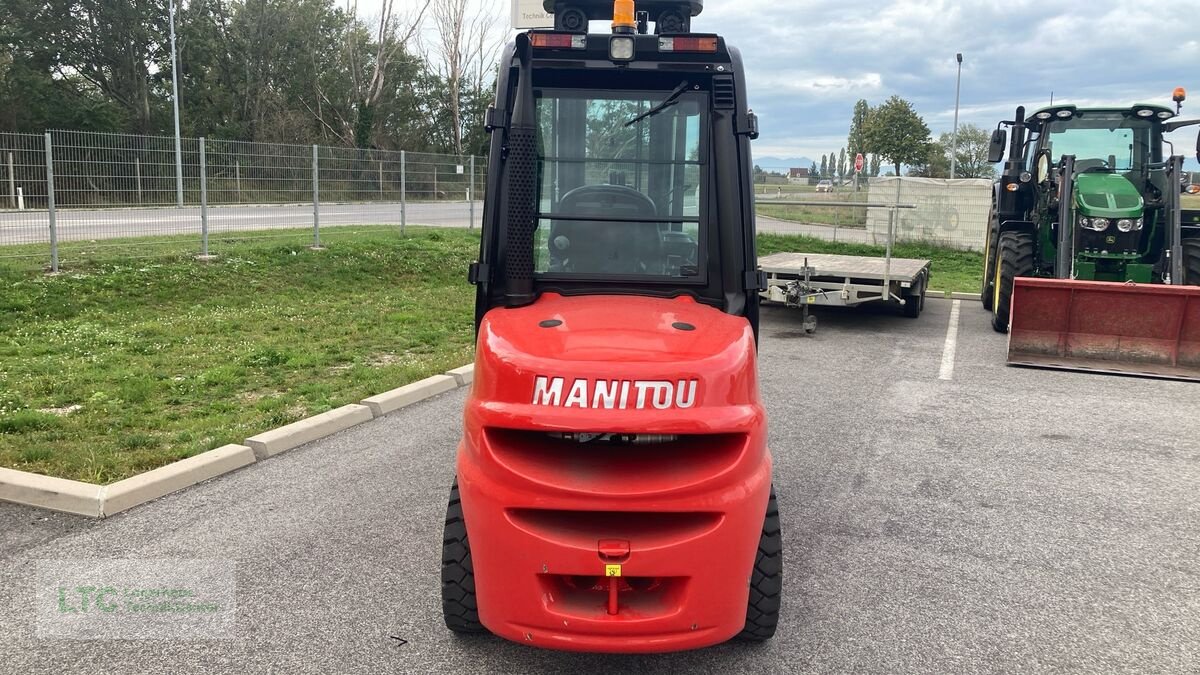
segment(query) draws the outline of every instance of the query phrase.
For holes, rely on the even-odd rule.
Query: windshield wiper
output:
[[[660,103],[643,113],[625,123],[624,127],[630,127],[643,120],[656,115],[662,112],[668,108],[678,103],[678,99],[687,89],[689,85],[689,81],[683,81]]]

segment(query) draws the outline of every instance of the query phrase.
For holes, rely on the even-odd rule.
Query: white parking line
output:
[[[939,379],[949,381],[953,379],[954,366],[956,351],[961,300],[955,300],[952,305],[943,354]]]

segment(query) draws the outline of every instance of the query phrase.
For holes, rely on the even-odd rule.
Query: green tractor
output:
[[[1127,108],[1079,108],[1067,104],[1039,109],[1026,118],[1024,108],[1017,108],[1015,120],[1000,122],[1011,129],[1011,137],[999,126],[991,138],[990,161],[999,163],[1008,154],[1003,173],[995,184],[980,301],[992,314],[993,328],[1006,333],[1013,318],[1012,301],[1015,278],[1040,277],[1065,280],[1200,286],[1200,210],[1183,210],[1180,186],[1183,175],[1183,156],[1164,156],[1165,134],[1200,121],[1177,120],[1185,92],[1175,91],[1175,109],[1156,105],[1137,105]],[[1200,137],[1195,151],[1200,159]]]

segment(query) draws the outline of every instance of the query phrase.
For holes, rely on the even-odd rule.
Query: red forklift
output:
[[[546,0],[556,28],[522,33],[503,52],[494,107],[487,114],[491,142],[480,254],[469,275],[477,290],[477,357],[444,532],[442,595],[445,623],[455,633],[487,632],[534,647],[573,651],[635,653],[695,649],[735,639],[764,640],[775,634],[781,603],[782,542],[757,374],[758,298],[767,283],[756,262],[750,141],[757,137],[757,120],[748,107],[740,53],[718,36],[690,32],[691,19],[702,11],[702,0],[589,2]],[[588,33],[589,21],[612,21],[612,34]]]

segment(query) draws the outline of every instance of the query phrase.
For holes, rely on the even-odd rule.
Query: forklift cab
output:
[[[471,280],[478,285],[476,326],[493,307],[525,305],[548,291],[565,295],[607,294],[676,297],[681,295],[748,319],[758,335],[758,289],[764,285],[756,269],[750,140],[757,137],[757,120],[748,109],[741,56],[718,36],[661,32],[689,27],[702,2],[642,2],[648,9],[624,33],[619,25],[612,35],[544,29],[520,35],[502,54],[497,100],[487,119],[491,137],[488,192],[479,260],[471,269]],[[559,24],[586,29],[587,20],[613,18],[613,2],[546,3]],[[529,126],[531,158],[515,157],[514,127]],[[527,172],[532,180],[513,185],[514,174]],[[533,230],[527,233],[517,220],[528,220]],[[652,35],[647,17],[659,18]],[[522,94],[522,75],[530,89]]]

